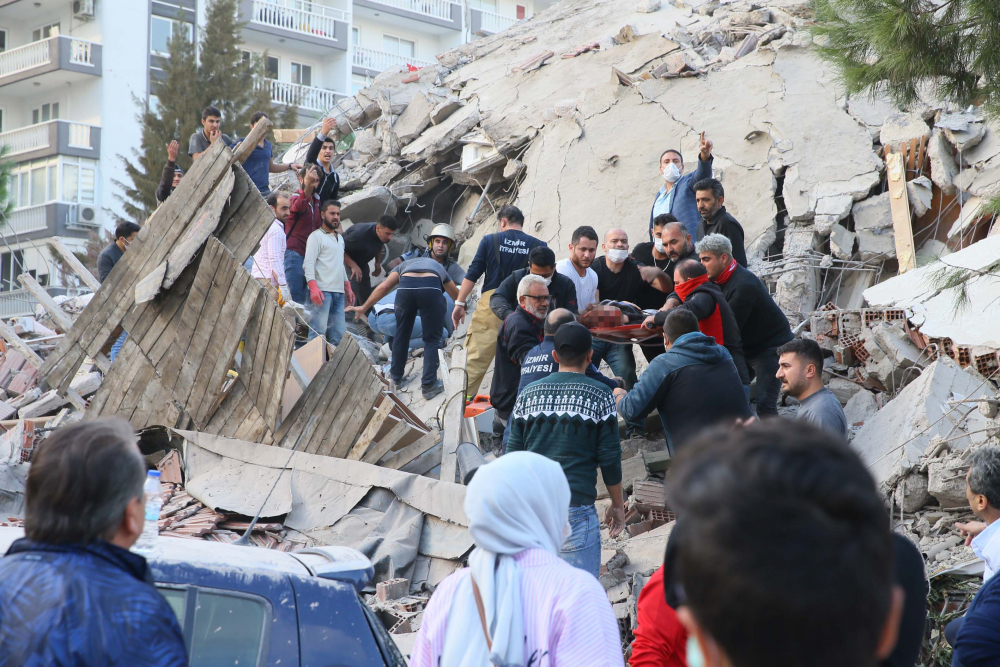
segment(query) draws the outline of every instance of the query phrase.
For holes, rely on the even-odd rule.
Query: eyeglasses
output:
[[[550,301],[551,297],[547,295],[541,296],[539,296],[527,294],[526,296],[529,298],[535,299],[539,301],[546,302]]]

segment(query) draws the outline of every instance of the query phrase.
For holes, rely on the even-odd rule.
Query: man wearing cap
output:
[[[179,149],[179,145],[176,140],[172,140],[167,146],[168,159],[163,169],[160,182],[155,194],[158,203],[163,203],[171,195],[173,191],[179,184],[183,175],[183,170],[177,163],[177,157]]]
[[[438,350],[443,347],[446,312],[445,292],[453,299],[458,296],[458,285],[444,266],[455,234],[448,225],[438,225],[432,232],[428,256],[417,256],[399,263],[372,292],[362,305],[346,309],[363,319],[365,312],[395,288],[394,313],[396,324],[391,349],[391,362],[390,377],[398,386],[402,381],[411,335],[418,315],[421,320],[425,352],[421,388],[423,397],[429,400],[444,391],[443,382],[437,379],[439,360]]]
[[[532,451],[554,460],[562,466],[571,490],[569,521],[572,532],[562,547],[560,555],[566,562],[599,576],[601,547],[600,526],[595,507],[598,466],[613,502],[604,516],[612,538],[620,534],[624,526],[624,508],[621,484],[622,477],[620,441],[614,397],[608,386],[585,375],[593,356],[591,332],[580,323],[570,322],[561,326],[555,334],[553,357],[559,365],[558,371],[525,387],[518,397],[511,415],[511,429],[506,451]]]

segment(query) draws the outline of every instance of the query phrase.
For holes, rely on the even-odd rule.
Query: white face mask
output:
[[[608,257],[614,264],[621,264],[627,259],[628,255],[628,250],[624,249],[611,249],[606,252]]]
[[[671,183],[675,183],[681,176],[681,172],[677,165],[671,162],[667,166],[663,171],[662,175],[665,181]]]
[[[659,252],[663,253],[664,249],[664,245],[662,240],[658,237],[654,237],[653,241],[655,249]]]

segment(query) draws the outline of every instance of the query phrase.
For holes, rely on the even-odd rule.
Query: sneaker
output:
[[[425,400],[429,400],[442,393],[444,389],[443,381],[439,380],[430,385],[422,385],[421,389],[422,395]]]
[[[380,347],[379,354],[380,360],[385,361],[389,361],[391,356],[391,350],[389,345],[386,343]]]

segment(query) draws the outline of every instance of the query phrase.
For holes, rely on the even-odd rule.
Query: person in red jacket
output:
[[[285,274],[292,301],[301,304],[308,304],[309,295],[303,267],[307,240],[311,234],[319,228],[321,223],[321,204],[318,187],[322,177],[317,166],[313,164],[307,164],[297,173],[302,187],[290,197],[290,211],[284,223],[286,246],[284,261]]]
[[[676,612],[666,604],[662,566],[653,575],[642,588],[637,604],[638,624],[635,630],[631,657],[629,661],[630,667],[687,667],[686,652],[688,633],[678,618]]]

